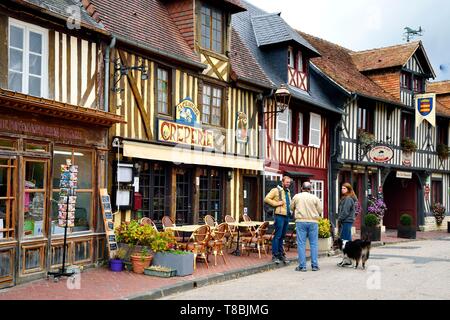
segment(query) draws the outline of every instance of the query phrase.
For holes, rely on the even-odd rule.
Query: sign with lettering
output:
[[[164,142],[186,145],[202,147],[209,148],[214,148],[214,135],[213,131],[203,129],[185,125],[161,119],[158,119],[158,140]]]
[[[405,179],[412,179],[412,172],[407,172],[397,171],[396,177],[398,178]]]
[[[369,151],[369,157],[373,162],[380,163],[385,163],[390,161],[394,157],[394,153],[392,149],[386,146],[376,146]]]
[[[247,116],[246,114],[242,112],[238,112],[237,114],[236,123],[236,141],[239,143],[247,143],[248,141],[248,121]]]
[[[402,165],[404,166],[411,167],[412,165],[412,158],[413,160],[412,153],[410,152],[402,152]]]
[[[188,126],[200,126],[201,122],[200,123],[201,116],[200,112],[197,107],[190,98],[186,98],[176,106],[176,122]]]
[[[113,216],[111,206],[110,196],[108,194],[107,189],[99,189],[101,208],[102,208],[103,218],[105,226],[105,230],[107,242],[107,246],[109,254],[109,258],[113,258],[118,248],[115,235],[114,228]]]

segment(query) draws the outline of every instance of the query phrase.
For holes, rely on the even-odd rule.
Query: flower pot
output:
[[[173,277],[177,275],[177,271],[176,270],[164,271],[160,271],[152,270],[148,268],[145,268],[144,273],[145,275],[152,276],[167,278]]]
[[[138,274],[142,274],[144,273],[144,269],[150,266],[151,262],[152,262],[153,256],[147,256],[143,257],[140,255],[133,255],[129,258],[131,258],[131,262],[133,267],[133,272]]]
[[[381,227],[379,226],[369,226],[371,227],[365,226],[363,225],[361,228],[361,237],[362,239],[366,239],[370,241],[381,241]]]
[[[110,270],[114,272],[119,272],[123,271],[123,261],[119,259],[111,259],[110,262]]]
[[[173,269],[177,271],[177,276],[185,276],[193,274],[194,270],[193,268],[194,262],[194,257],[193,253],[181,254],[175,254],[168,252],[159,252],[155,254],[153,260],[153,265],[155,265]]]
[[[412,239],[416,239],[416,228],[413,226],[407,226],[399,225],[398,228],[397,238]]]

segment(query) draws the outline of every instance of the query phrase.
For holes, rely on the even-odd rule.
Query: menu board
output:
[[[102,210],[105,227],[105,230],[109,255],[110,258],[112,258],[118,249],[118,247],[114,230],[114,226],[112,210],[110,197],[107,192],[107,189],[100,189],[100,199]]]
[[[76,191],[78,187],[78,166],[71,164],[71,160],[67,159],[65,165],[61,165],[60,193],[60,196],[58,206],[58,223],[59,227],[65,227],[67,222],[67,227],[71,227],[71,228],[75,226],[75,216],[77,195]]]

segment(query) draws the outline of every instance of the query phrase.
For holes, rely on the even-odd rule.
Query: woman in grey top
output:
[[[339,204],[338,219],[339,224],[341,231],[340,238],[343,240],[352,241],[352,236],[351,232],[353,224],[355,220],[355,215],[357,199],[352,187],[349,183],[344,183],[341,189],[342,197]]]

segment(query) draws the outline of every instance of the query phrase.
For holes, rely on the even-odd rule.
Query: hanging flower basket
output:
[[[441,204],[439,203],[435,203],[434,205],[433,203],[431,210],[432,208],[433,216],[435,217],[437,225],[439,226],[442,225],[443,222],[446,216],[446,211],[445,207]]]

